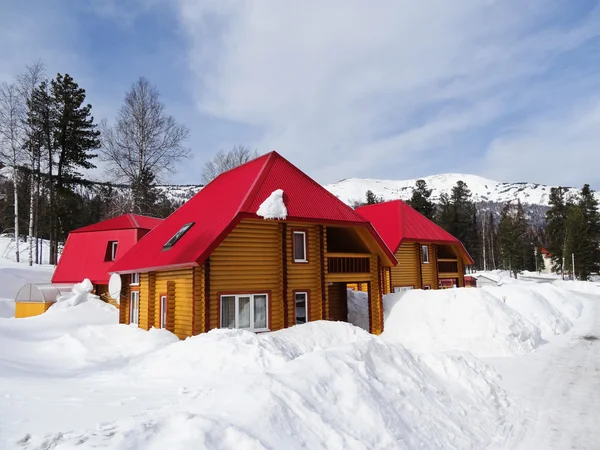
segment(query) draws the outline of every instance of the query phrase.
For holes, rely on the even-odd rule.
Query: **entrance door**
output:
[[[161,295],[160,298],[160,328],[165,329],[167,328],[168,306],[167,300],[167,296],[165,295]]]

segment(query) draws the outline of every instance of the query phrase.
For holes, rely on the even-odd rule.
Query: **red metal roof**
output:
[[[443,243],[458,245],[464,254],[467,264],[473,264],[473,261],[460,240],[459,240],[401,200],[395,200],[358,207],[356,211],[372,223],[390,249],[396,252],[403,241],[413,241]]]
[[[91,232],[112,230],[131,229],[140,229],[151,230],[164,220],[163,219],[147,216],[128,213],[120,216],[109,219],[71,231],[71,233]]]
[[[106,261],[109,241],[117,241],[117,259],[123,255],[130,249],[151,229],[163,221],[162,219],[130,214],[126,214],[75,230],[68,235],[63,251],[52,278],[52,283],[79,283],[85,278],[89,279],[95,284],[107,284],[109,279],[108,270],[115,261]]]
[[[288,212],[288,220],[301,220],[362,225],[368,228],[392,264],[397,261],[370,223],[277,153],[271,152],[245,164],[220,175],[152,231],[139,243],[113,265],[111,272],[131,272],[161,268],[183,267],[201,264],[243,217],[257,217],[256,210],[276,188],[284,191],[284,202]],[[184,225],[191,222],[195,223],[171,249],[163,251],[164,244]]]

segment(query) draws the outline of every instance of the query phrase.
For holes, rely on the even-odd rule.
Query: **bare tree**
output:
[[[31,267],[33,265],[33,258],[35,213],[39,199],[42,140],[32,122],[28,117],[22,117],[26,140],[25,149],[29,158],[30,175],[29,210],[29,228],[28,233],[29,243],[28,262]],[[25,70],[18,78],[18,88],[22,101],[28,108],[31,107],[34,93],[39,84],[44,78],[44,65],[39,61],[30,66],[27,66]],[[37,253],[37,235],[35,245]]]
[[[23,143],[23,134],[22,121],[24,110],[21,97],[16,83],[7,83],[5,82],[0,85],[0,150],[3,157],[7,161],[7,165],[12,168],[12,179],[14,198],[14,233],[15,241],[16,261],[20,263],[19,238],[19,213],[18,190],[18,169],[23,157],[22,145]]]
[[[135,201],[134,188],[155,179],[159,180],[167,174],[173,173],[178,162],[190,156],[190,150],[183,145],[189,134],[188,128],[177,123],[174,117],[166,114],[164,104],[160,101],[158,89],[145,78],[141,77],[132,86],[125,96],[124,103],[119,112],[114,127],[110,127],[105,120],[101,126],[102,147],[100,153],[101,159],[107,163],[107,169],[114,179],[126,182],[132,186],[132,197]]]
[[[202,175],[202,180],[204,184],[208,184],[220,174],[239,166],[259,156],[257,150],[251,150],[248,148],[241,145],[237,145],[227,152],[220,151],[209,161],[205,164]]]

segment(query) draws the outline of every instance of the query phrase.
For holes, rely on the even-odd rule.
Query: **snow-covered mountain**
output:
[[[421,177],[432,191],[432,200],[439,201],[440,194],[445,193],[450,194],[452,188],[460,180],[466,183],[472,194],[473,201],[480,202],[502,203],[519,200],[524,204],[547,206],[551,186],[528,182],[508,183],[500,182],[469,174],[461,174],[451,173]],[[343,201],[349,204],[359,201],[364,201],[366,191],[371,190],[377,197],[381,197],[385,200],[400,199],[406,200],[410,198],[417,179],[403,180],[383,180],[359,178],[349,178],[324,186],[331,192]],[[579,190],[575,188],[569,188],[569,193],[574,194]]]

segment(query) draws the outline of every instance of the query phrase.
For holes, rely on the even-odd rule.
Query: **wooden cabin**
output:
[[[137,243],[143,237],[160,223],[163,219],[133,214],[126,214],[71,231],[68,236],[63,250],[52,278],[52,284],[76,284],[87,278],[93,283],[95,293],[105,300],[117,305],[108,295],[109,269],[119,257],[123,255]]]
[[[348,320],[346,288],[349,283],[361,282],[367,285],[370,331],[377,334],[383,331],[382,295],[390,292],[389,277],[384,276],[396,262],[395,257],[369,222],[274,151],[219,176],[159,225],[112,266],[111,272],[119,273],[124,281],[120,305],[120,322],[148,329],[152,327],[165,328],[182,338],[218,328],[237,328],[257,332],[276,330],[315,320]],[[283,190],[282,200],[288,213],[284,219],[270,220],[256,214],[262,204],[277,190]]]
[[[370,221],[397,258],[399,264],[391,269],[391,288],[393,292],[414,289],[436,289],[458,287],[464,287],[465,266],[473,264],[473,261],[463,245],[459,240],[400,200],[396,200],[360,207],[356,210],[366,219]]]

